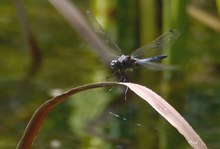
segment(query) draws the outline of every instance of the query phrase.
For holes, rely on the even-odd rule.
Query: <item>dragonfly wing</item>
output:
[[[144,66],[148,69],[157,71],[168,70],[175,70],[178,68],[175,66],[163,65],[163,64],[151,62],[145,61],[146,62],[140,61],[135,62],[140,65],[143,65]]]
[[[131,55],[134,57],[139,57],[137,56],[143,55],[143,54],[151,49],[162,50],[169,48],[176,40],[179,37],[180,33],[179,31],[175,29],[172,29],[167,32],[163,34],[149,44],[146,45],[133,51]]]
[[[103,42],[113,50],[108,52],[110,53],[108,54],[113,55],[121,55],[121,50],[115,42],[109,38],[102,27],[95,18],[90,11],[87,10],[86,12],[89,22],[94,29],[96,33],[102,42]]]

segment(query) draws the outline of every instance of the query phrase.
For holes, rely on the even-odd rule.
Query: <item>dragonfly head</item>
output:
[[[119,61],[117,60],[112,60],[110,64],[111,69],[114,71],[121,68],[119,67],[121,66]]]

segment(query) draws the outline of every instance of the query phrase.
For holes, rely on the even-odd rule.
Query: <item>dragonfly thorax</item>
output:
[[[123,71],[126,69],[129,69],[135,67],[136,63],[134,62],[136,62],[134,58],[131,56],[127,55],[123,55],[121,56],[117,59],[116,60],[112,60],[110,64],[112,70],[114,71],[118,70]]]

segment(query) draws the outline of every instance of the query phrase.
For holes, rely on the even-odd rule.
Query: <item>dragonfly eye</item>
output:
[[[110,65],[113,70],[117,69],[118,65],[118,61],[116,60],[112,60],[110,64]]]

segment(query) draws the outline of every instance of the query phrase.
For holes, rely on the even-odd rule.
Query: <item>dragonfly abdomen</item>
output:
[[[158,61],[167,57],[168,56],[163,54],[161,55],[160,55],[148,58],[142,59],[137,59],[136,63],[139,64],[143,64],[149,62]]]

